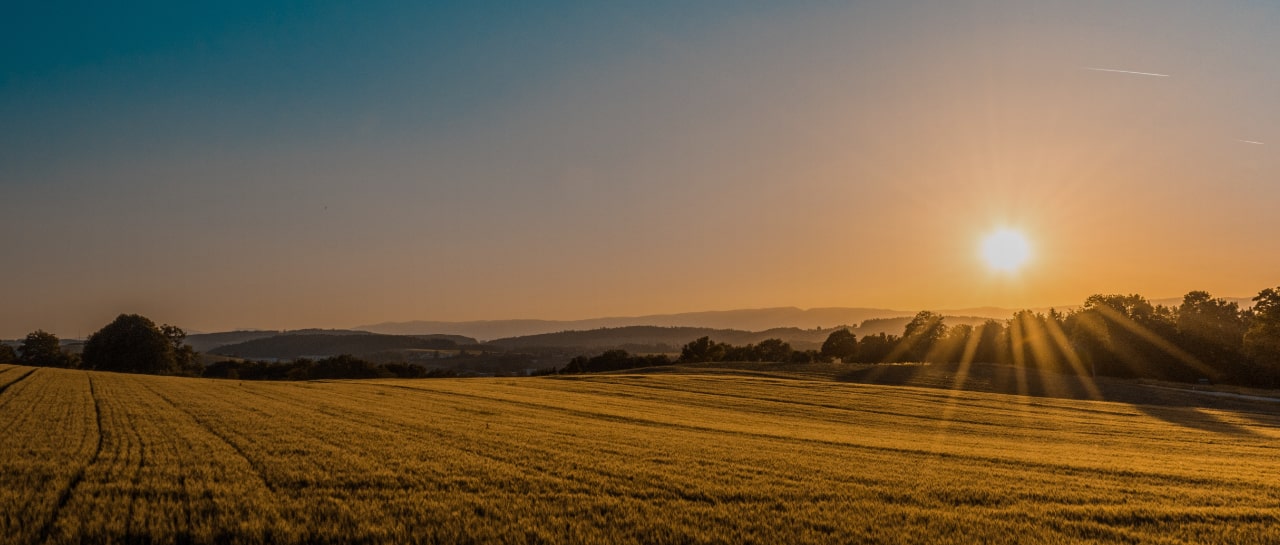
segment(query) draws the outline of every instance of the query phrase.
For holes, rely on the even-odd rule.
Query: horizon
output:
[[[903,318],[922,311],[938,312],[946,317],[965,318],[986,318],[1001,320],[1012,317],[1013,313],[1025,310],[1040,312],[1051,310],[1070,311],[1079,308],[1082,302],[1072,304],[1017,307],[982,306],[977,307],[904,309],[857,306],[847,307],[811,307],[787,306],[704,310],[630,315],[612,315],[566,318],[540,318],[534,317],[488,318],[465,320],[416,319],[393,321],[375,321],[357,324],[337,325],[304,325],[293,327],[231,327],[220,329],[201,329],[189,328],[179,324],[169,323],[183,329],[188,335],[233,332],[271,331],[290,332],[311,330],[326,331],[340,331],[345,330],[371,332],[374,328],[419,323],[461,324],[515,322],[527,321],[536,322],[565,323],[676,317],[686,315],[794,310],[800,312],[853,310],[858,311],[874,311],[900,314],[900,316],[874,316],[846,324],[832,324],[826,328],[845,326],[859,327],[866,320]],[[67,335],[61,332],[40,328],[35,328],[16,335],[0,335],[0,341],[19,341],[28,333],[39,330],[54,334],[64,341],[84,341],[95,328],[88,333]],[[1150,303],[1176,307],[1182,296],[1146,298]],[[1218,296],[1213,298],[1239,303],[1242,310],[1250,307],[1252,297]],[[795,327],[805,328],[809,326],[792,324],[779,324],[770,327],[781,328]],[[683,325],[663,325],[658,327],[710,327],[687,324]],[[989,314],[965,314],[963,313],[989,311]],[[1008,311],[1009,317],[994,315]],[[422,332],[408,335],[429,334],[433,332]],[[157,324],[168,323],[163,320],[155,320]],[[116,314],[138,314],[131,312],[120,312]],[[605,327],[629,327],[625,326],[600,326]]]
[[[6,236],[0,338],[16,338],[38,329],[81,339],[124,312],[194,330],[353,328],[382,322],[535,319],[569,321],[760,308],[1007,309],[1069,308],[1093,294],[1140,294],[1158,301],[1201,289],[1216,297],[1247,298],[1280,282],[1278,153],[1280,67],[1265,52],[1280,50],[1280,6],[1255,0],[1220,6],[1143,0],[1103,9],[1072,3],[769,3],[741,2],[502,6],[244,2],[126,7],[17,7],[0,24],[0,229]]]

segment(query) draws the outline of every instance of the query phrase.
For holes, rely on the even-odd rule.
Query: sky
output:
[[[196,331],[336,327],[401,320],[567,319],[761,307],[879,307],[905,310],[1072,305],[1095,293],[1138,293],[1158,299],[1201,289],[1222,297],[1247,297],[1280,283],[1280,63],[1280,5],[1263,1],[1128,1],[744,2],[132,2],[127,6],[55,1],[6,6],[0,27],[0,339],[39,329],[81,338],[125,312]],[[1001,229],[1017,230],[1027,238],[1032,259],[1014,272],[994,270],[980,259],[982,236]]]

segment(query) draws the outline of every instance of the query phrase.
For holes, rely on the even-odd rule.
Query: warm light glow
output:
[[[1025,236],[1016,230],[1006,229],[1001,229],[985,237],[982,242],[981,249],[982,256],[987,265],[994,270],[1005,272],[1015,272],[1024,265],[1030,256],[1030,246]]]

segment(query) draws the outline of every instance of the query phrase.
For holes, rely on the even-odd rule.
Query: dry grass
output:
[[[991,543],[1122,542],[1143,543],[1280,543],[1280,416],[1263,412],[1157,406],[728,374],[602,375],[553,379],[484,379],[266,383],[151,377],[0,366],[0,534],[8,543],[149,541],[211,543],[419,542],[592,543],[778,543],[782,542]]]

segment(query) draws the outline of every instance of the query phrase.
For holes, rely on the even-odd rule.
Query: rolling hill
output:
[[[252,359],[293,359],[303,357],[324,357],[345,354],[360,356],[382,352],[420,349],[425,350],[453,350],[461,346],[474,345],[476,340],[466,337],[451,335],[400,336],[362,333],[352,334],[301,334],[293,333],[249,340],[244,342],[216,347],[210,353]]]
[[[803,309],[792,307],[695,312],[624,317],[611,317],[577,320],[549,320],[527,319],[468,321],[421,321],[387,322],[359,326],[351,329],[394,335],[429,334],[450,334],[463,335],[483,340],[502,339],[551,333],[637,326],[684,327],[747,331],[761,331],[779,328],[816,329],[830,328],[841,325],[863,325],[868,320],[908,319],[918,311],[855,307],[838,307]],[[983,319],[1006,320],[1020,309],[993,307],[934,310],[948,318],[949,323],[978,323]],[[1178,306],[1182,298],[1151,299],[1153,305]],[[880,329],[865,329],[868,334],[883,332],[896,334],[901,332],[901,326]],[[1236,302],[1243,308],[1251,307],[1252,302],[1250,298],[1228,297],[1227,301]],[[1079,303],[1052,307],[1060,311],[1076,308]],[[1036,312],[1047,312],[1050,306],[1029,309]],[[955,321],[952,317],[962,317],[963,321]]]
[[[671,543],[1225,543],[1259,544],[1280,542],[1280,467],[1274,457],[1280,421],[1273,404],[1228,408],[1071,399],[848,382],[783,373],[756,374],[696,368],[683,373],[594,375],[563,378],[324,381],[281,383],[165,377],[0,365],[0,404],[6,416],[0,448],[0,536],[14,543]]]

